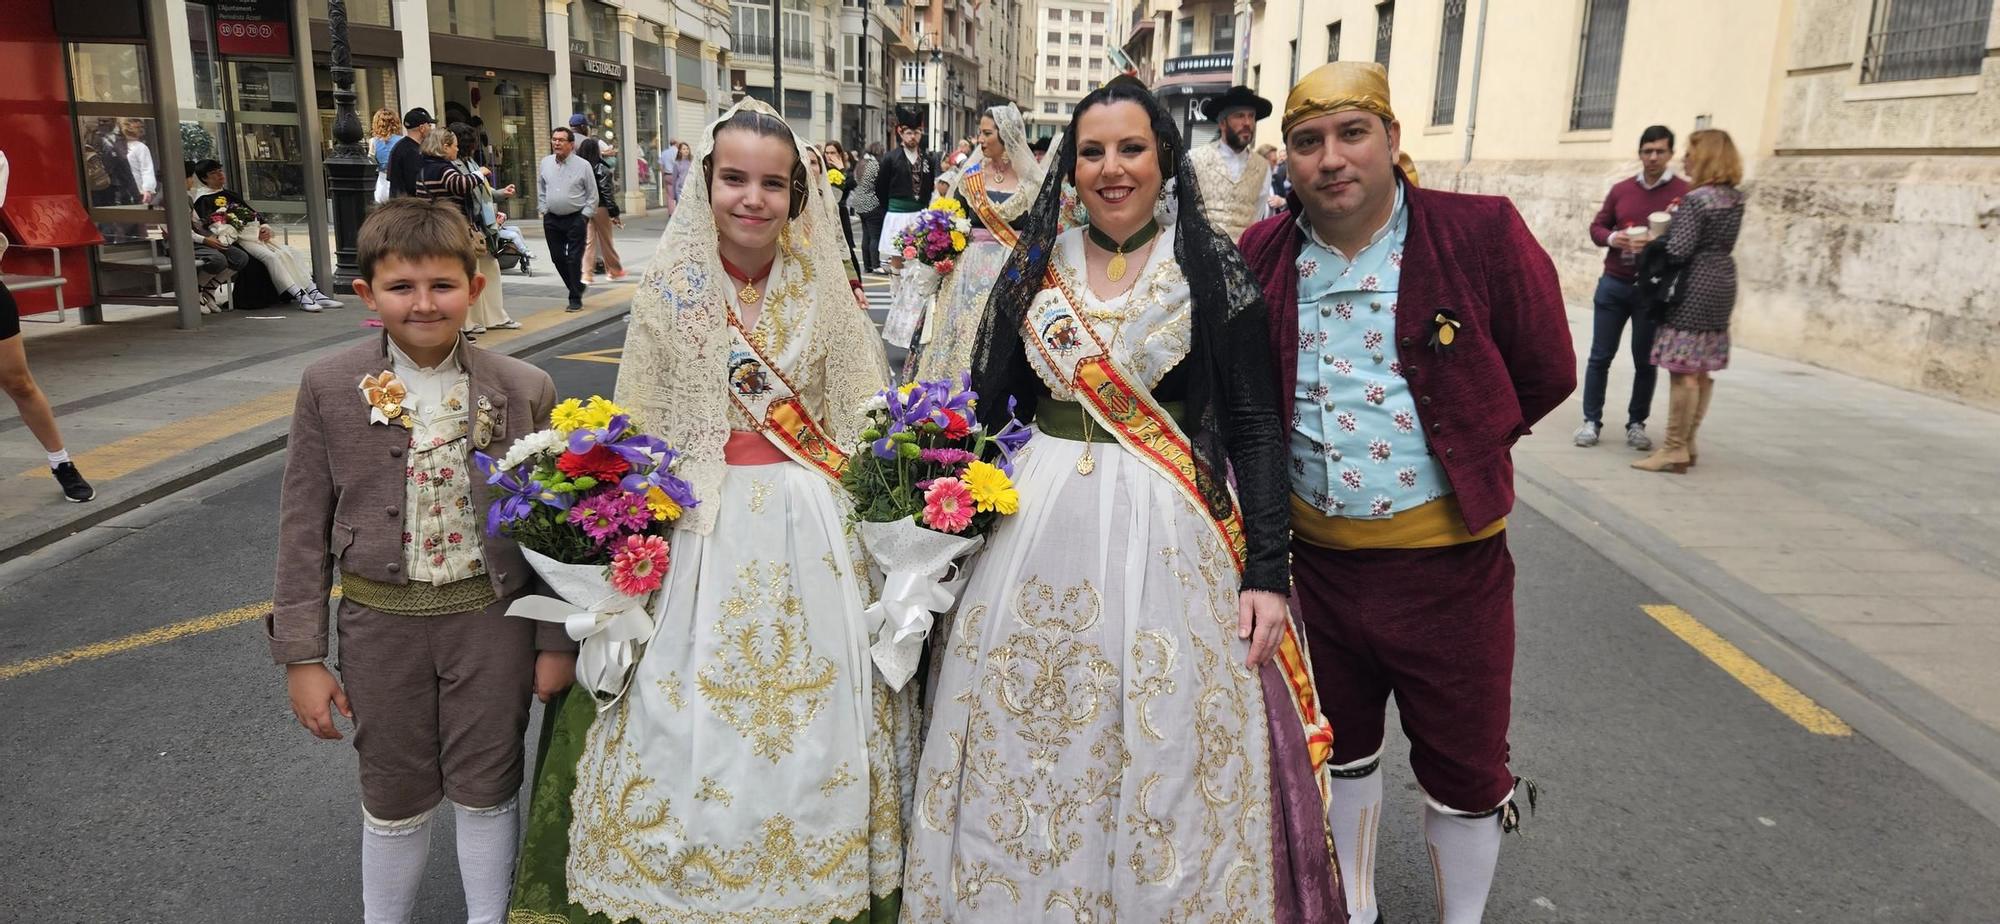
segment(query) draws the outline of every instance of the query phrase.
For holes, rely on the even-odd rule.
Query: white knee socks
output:
[[[364,924],[404,924],[409,920],[425,870],[429,847],[433,809],[410,819],[387,821],[375,818],[364,810],[364,830],[362,850]]]
[[[1378,754],[1347,765],[1331,767],[1333,774],[1330,785],[1329,824],[1340,869],[1350,924],[1370,924],[1378,918],[1374,887],[1374,874],[1377,838],[1383,803],[1383,786]]]
[[[489,808],[471,808],[454,803],[456,822],[458,860],[467,908],[468,924],[500,924],[506,913],[516,859],[519,816],[516,799],[509,799],[501,805]]]
[[[1471,816],[1443,810],[1433,802],[1425,806],[1424,831],[1436,878],[1440,921],[1444,924],[1478,924],[1481,920],[1495,872],[1503,834],[1502,820],[1496,811]]]

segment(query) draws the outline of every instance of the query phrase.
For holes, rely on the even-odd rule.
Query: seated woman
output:
[[[265,267],[274,286],[297,301],[302,311],[317,312],[324,308],[341,308],[343,304],[321,292],[313,282],[309,264],[288,247],[273,241],[273,233],[264,216],[251,207],[239,193],[226,187],[226,174],[219,160],[209,159],[196,163],[195,175],[198,185],[193,189],[192,200],[195,221],[213,229],[220,223],[216,216],[231,211],[249,216],[234,243]]]

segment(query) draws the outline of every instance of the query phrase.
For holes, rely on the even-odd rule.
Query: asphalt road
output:
[[[345,922],[359,919],[358,801],[352,748],[310,738],[291,717],[257,619],[23,674],[21,662],[269,600],[281,456],[259,461],[100,528],[88,553],[62,544],[0,570],[0,922]],[[1990,922],[2000,919],[2000,831],[1868,739],[1811,734],[1640,611],[1658,600],[1639,582],[1530,509],[1516,514],[1510,534],[1519,570],[1514,769],[1541,784],[1541,808],[1506,845],[1487,920],[1499,922],[1807,921]],[[1378,894],[1397,923],[1431,920],[1431,872],[1417,836],[1421,803],[1394,734]],[[553,372],[563,395],[610,393],[622,324],[531,358]],[[463,921],[448,820],[440,821],[417,921]]]

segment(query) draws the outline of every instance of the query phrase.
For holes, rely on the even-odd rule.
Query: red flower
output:
[[[616,481],[630,470],[630,463],[603,445],[597,445],[581,455],[566,450],[557,461],[557,468],[572,479],[588,476],[600,482]]]
[[[955,411],[947,409],[943,411],[946,419],[944,434],[948,439],[962,439],[970,435],[970,425],[966,418]]]

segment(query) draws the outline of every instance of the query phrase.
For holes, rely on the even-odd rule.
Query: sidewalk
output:
[[[231,467],[282,448],[300,373],[312,360],[377,332],[363,324],[371,316],[350,291],[337,296],[350,307],[313,314],[282,306],[260,311],[233,311],[206,316],[200,332],[175,329],[175,307],[107,307],[103,326],[24,324],[29,366],[54,406],[67,448],[98,493],[94,502],[66,503],[48,471],[43,452],[15,414],[0,415],[0,561],[12,558]],[[667,217],[656,214],[628,221],[620,238],[629,276],[616,283],[600,277],[577,314],[565,313],[566,292],[547,257],[538,222],[527,222],[535,275],[501,274],[506,307],[523,328],[480,335],[479,346],[520,356],[620,319],[629,309],[632,290],[650,259]]]
[[[2000,776],[2000,506],[1992,479],[2000,467],[2000,415],[1822,369],[1739,349],[1717,378],[1712,408],[1700,432],[1701,462],[1686,475],[1644,473],[1627,467],[1641,456],[1623,446],[1624,411],[1632,382],[1629,353],[1620,353],[1611,369],[1603,443],[1589,450],[1571,446],[1570,434],[1581,421],[1580,392],[1538,426],[1513,452],[1525,494],[1582,514],[1796,646],[1858,688]],[[1654,441],[1662,440],[1667,407],[1666,373],[1661,373],[1648,426]],[[1589,311],[1570,312],[1580,370],[1590,341]]]

